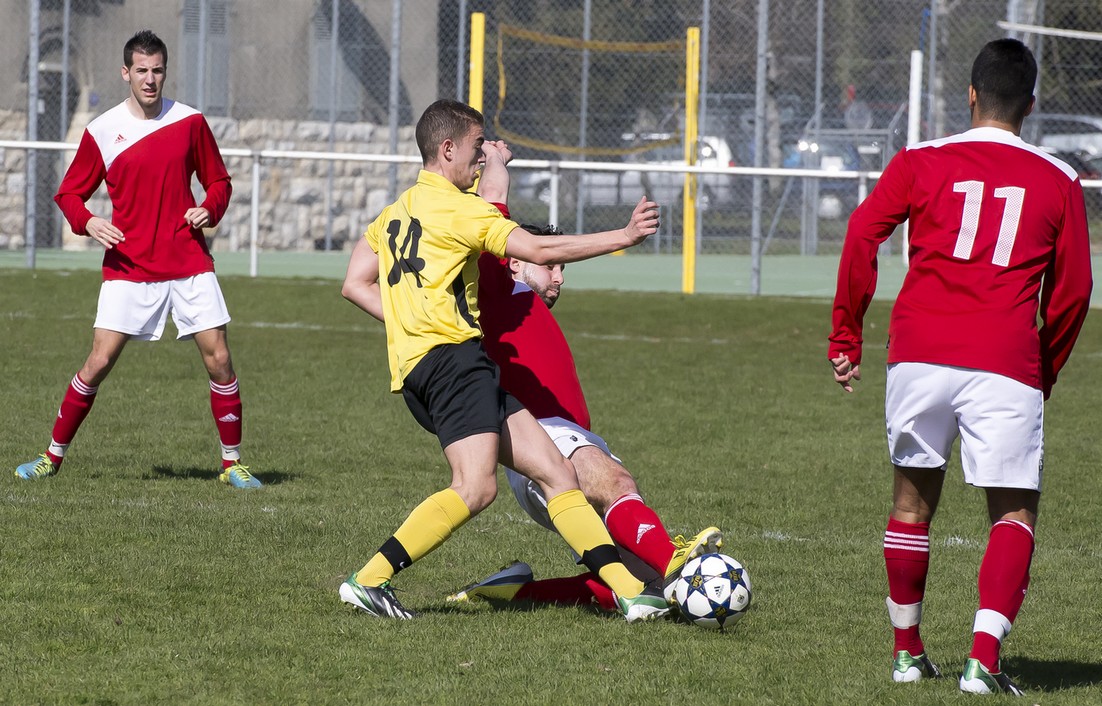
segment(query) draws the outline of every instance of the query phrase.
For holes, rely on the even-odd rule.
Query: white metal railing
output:
[[[686,174],[746,176],[751,177],[782,177],[852,179],[858,181],[858,199],[863,200],[867,194],[869,182],[878,179],[883,172],[874,171],[704,166],[673,165],[669,164],[590,162],[562,160],[513,159],[510,165],[517,168],[547,170],[550,175],[550,222],[558,223],[559,186],[563,171],[654,172]],[[263,161],[280,159],[408,164],[420,164],[420,157],[414,156],[264,149],[221,148],[223,157],[248,158],[251,162],[250,226],[249,230],[250,276],[256,277],[258,273],[259,212],[260,202],[260,166]],[[76,151],[77,144],[60,142],[0,140],[0,148],[55,151]],[[1102,179],[1081,181],[1085,188],[1102,189]],[[34,242],[28,242],[27,247],[34,248]],[[33,263],[33,255],[27,259]]]

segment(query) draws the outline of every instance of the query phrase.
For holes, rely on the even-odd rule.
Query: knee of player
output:
[[[460,495],[472,515],[478,514],[492,503],[497,495],[496,477],[492,477],[489,482],[467,482],[457,486],[453,485],[453,489]]]
[[[230,381],[234,376],[231,356],[228,348],[224,347],[223,348],[203,354],[204,364],[212,380],[222,384]]]

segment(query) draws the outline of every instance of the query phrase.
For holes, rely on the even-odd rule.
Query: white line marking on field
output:
[[[595,340],[652,343],[656,344],[669,343],[727,345],[731,342],[726,339],[713,339],[682,337],[673,337],[637,336],[622,334],[599,334],[583,332],[570,334],[569,337],[586,338]]]
[[[384,334],[386,330],[381,326],[333,326],[321,324],[301,322],[278,322],[250,321],[237,323],[235,325],[253,328],[323,332]],[[639,336],[620,334],[602,334],[583,332],[568,334],[570,337],[619,342],[662,344],[666,343],[691,344],[730,345],[729,339],[709,338],[673,337]]]
[[[382,326],[333,326],[300,322],[273,322],[254,321],[239,323],[235,325],[253,328],[287,330],[293,330],[346,333],[360,333],[381,334],[386,332]]]
[[[981,543],[974,540],[957,536],[950,536],[945,539],[943,543],[945,547],[959,547],[978,548],[982,547]]]
[[[782,532],[774,530],[767,530],[762,532],[762,537],[767,540],[785,542],[791,541],[798,542],[805,542],[812,541],[808,538],[794,537]]]

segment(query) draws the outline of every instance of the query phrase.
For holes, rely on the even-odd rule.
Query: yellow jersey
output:
[[[386,332],[392,391],[401,391],[405,377],[431,349],[441,344],[462,342],[482,335],[478,322],[477,286],[479,273],[477,256],[485,250],[503,258],[508,235],[519,226],[478,195],[461,191],[441,175],[421,169],[416,183],[380,214],[365,231],[365,238],[379,257],[379,279]]]

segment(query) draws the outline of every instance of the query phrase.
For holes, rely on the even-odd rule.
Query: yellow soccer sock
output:
[[[582,562],[621,597],[630,598],[637,596],[643,590],[643,584],[629,572],[622,562],[608,531],[580,490],[571,490],[559,494],[549,500],[547,506],[550,517],[557,530],[574,551],[582,557]]]
[[[377,586],[391,579],[396,572],[403,569],[440,546],[450,535],[470,518],[470,511],[460,496],[449,487],[427,498],[414,509],[392,537],[388,539],[366,565],[355,576],[356,582],[366,586]]]

